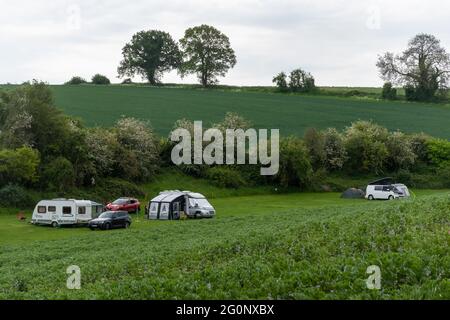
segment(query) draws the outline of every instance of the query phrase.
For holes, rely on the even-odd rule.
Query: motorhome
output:
[[[166,191],[162,192],[156,197],[150,201],[148,208],[148,218],[151,220],[179,220],[183,214],[189,218],[213,218],[216,214],[214,207],[209,203],[205,196],[201,194],[188,191],[180,191],[176,190],[174,191]]]
[[[35,207],[32,218],[32,224],[39,225],[50,225],[56,228],[57,227],[71,225],[84,225],[89,223],[93,219],[97,218],[104,210],[104,206],[101,204],[86,200],[62,199],[56,199],[52,200],[44,200],[39,202]]]

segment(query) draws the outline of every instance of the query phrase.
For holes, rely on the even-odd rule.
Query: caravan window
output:
[[[86,214],[86,207],[79,207],[78,210],[78,214],[82,215]]]
[[[70,207],[63,207],[63,214],[71,214],[72,212],[72,208]]]
[[[57,212],[56,211],[56,207],[54,206],[49,206],[48,208],[48,212],[53,213]]]
[[[47,212],[47,208],[44,206],[39,206],[38,209],[38,213],[41,214],[45,214]]]

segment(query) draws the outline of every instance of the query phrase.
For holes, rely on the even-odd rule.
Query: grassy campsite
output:
[[[68,51],[51,60],[52,72],[43,72],[43,57],[24,67],[0,75],[0,141],[0,300],[247,300],[450,300],[450,97],[450,55],[436,35],[420,33],[410,39],[404,52],[365,52],[360,60],[348,55],[346,64],[338,63],[327,68],[308,63],[292,47],[281,49],[266,69],[264,59],[249,69],[239,69],[239,59],[228,36],[214,26],[203,24],[186,29],[182,38],[174,39],[170,33],[156,29],[136,31],[116,40],[112,37],[90,38],[84,49],[96,47],[96,42],[109,42],[89,72],[60,66],[67,56],[83,56],[83,49]],[[248,85],[220,85],[220,81],[236,67]],[[374,86],[322,86],[318,83],[350,82],[349,71]],[[113,51],[121,60],[112,65],[109,54]],[[255,55],[241,58],[251,66]],[[291,52],[304,66],[288,57]],[[364,58],[373,65],[362,68]],[[337,50],[333,59],[344,54]],[[124,44],[120,53],[116,43]],[[250,39],[240,39],[241,46]],[[335,80],[327,78],[333,72]]]

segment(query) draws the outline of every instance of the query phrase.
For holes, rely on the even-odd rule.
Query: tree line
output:
[[[131,41],[124,46],[122,50],[123,58],[117,70],[120,78],[126,78],[123,83],[131,83],[134,76],[140,76],[153,86],[159,84],[164,73],[175,70],[183,77],[194,73],[203,87],[207,87],[218,83],[218,77],[222,77],[237,64],[237,59],[228,37],[216,28],[208,25],[200,25],[186,30],[183,38],[176,42],[168,32],[156,30],[141,31],[133,35]],[[382,79],[386,81],[383,87],[382,98],[392,100],[397,98],[397,90],[395,86],[404,88],[406,99],[412,101],[425,101],[438,100],[446,97],[450,73],[450,56],[435,36],[421,33],[409,41],[407,49],[400,54],[388,52],[378,57],[377,65]],[[273,78],[273,82],[280,92],[303,92],[310,93],[316,91],[315,79],[312,74],[298,67],[288,75],[282,71]],[[91,82],[95,84],[110,84],[109,79],[101,75],[95,75]],[[75,76],[68,84],[80,84],[87,82],[83,79]]]
[[[50,88],[44,83],[34,82],[0,93],[0,202],[4,194],[6,199],[16,199],[20,193],[16,187],[22,187],[64,194],[78,188],[87,188],[102,184],[102,189],[110,188],[120,190],[128,180],[125,193],[135,192],[134,185],[151,181],[163,168],[174,167],[170,157],[174,144],[166,137],[158,137],[147,122],[131,118],[120,118],[112,128],[85,128],[79,119],[65,115],[56,107]],[[260,167],[251,165],[237,166],[212,166],[192,165],[179,167],[184,172],[192,176],[205,178],[220,186],[236,188],[247,185],[268,185],[285,188],[292,187],[307,189],[311,186],[324,184],[328,175],[363,174],[379,175],[387,173],[401,173],[410,180],[418,172],[450,180],[450,144],[448,140],[432,138],[424,134],[409,135],[399,132],[392,132],[372,122],[358,121],[342,131],[332,128],[324,130],[309,129],[303,138],[282,136],[280,148],[280,173],[273,177],[260,177]],[[223,131],[227,129],[241,129],[246,130],[252,126],[250,122],[236,114],[227,114],[223,121],[212,126]],[[193,121],[182,119],[174,123],[174,128],[193,129]]]

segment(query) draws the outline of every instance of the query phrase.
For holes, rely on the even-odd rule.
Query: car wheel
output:
[[[128,223],[127,221],[124,226],[125,229],[129,229],[130,225],[129,221]]]
[[[368,198],[370,201],[373,201],[374,199],[373,195],[369,195]]]
[[[110,230],[111,228],[111,227],[110,223],[106,223],[104,226],[104,230]]]
[[[58,222],[54,221],[54,223],[53,221],[51,226],[54,228],[58,228],[59,226]]]

